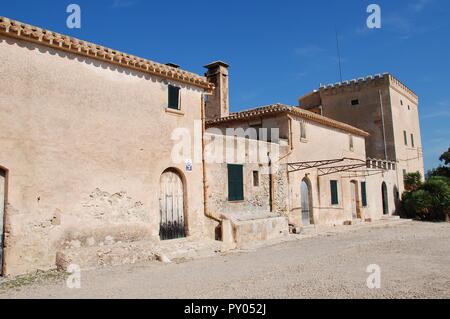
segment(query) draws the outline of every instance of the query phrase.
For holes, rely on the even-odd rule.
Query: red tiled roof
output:
[[[357,135],[365,137],[369,136],[369,133],[347,124],[331,119],[309,111],[303,110],[297,107],[294,107],[282,104],[275,104],[252,109],[239,112],[233,113],[226,117],[220,118],[206,122],[207,127],[213,127],[218,124],[236,121],[242,121],[257,118],[280,114],[290,114],[296,116],[327,126],[335,128]]]

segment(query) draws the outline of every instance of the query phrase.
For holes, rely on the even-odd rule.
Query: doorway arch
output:
[[[397,214],[399,213],[400,205],[400,194],[397,185],[394,185],[393,192],[395,208],[395,213]]]
[[[383,215],[389,215],[388,195],[387,187],[385,182],[383,182],[382,185],[381,189],[382,195],[382,201],[383,211]]]
[[[304,226],[308,226],[314,224],[312,199],[311,184],[308,178],[306,177],[302,180],[301,185],[301,211],[302,217],[301,215],[303,227]]]
[[[185,200],[185,191],[184,182],[179,172],[175,169],[167,169],[162,173],[160,180],[160,195],[159,199],[160,207],[160,240],[168,240],[186,237]]]

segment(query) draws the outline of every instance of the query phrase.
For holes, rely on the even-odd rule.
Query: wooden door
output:
[[[160,236],[161,240],[167,240],[186,237],[184,210],[184,189],[182,180],[177,172],[171,170],[163,173],[160,182]]]

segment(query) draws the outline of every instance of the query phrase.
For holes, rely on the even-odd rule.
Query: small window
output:
[[[180,89],[181,88],[170,85],[169,84],[168,91],[168,108],[178,110],[180,109],[179,105],[180,99]]]
[[[400,100],[400,103],[402,107],[403,105],[403,100]]]
[[[353,151],[354,149],[354,143],[353,136],[351,135],[349,135],[349,147],[350,151]]]
[[[367,195],[366,186],[366,182],[361,182],[361,189],[362,205],[363,207],[367,207]]]
[[[300,138],[302,139],[306,139],[307,135],[306,137],[306,127],[305,122],[301,121],[300,124]]]
[[[406,106],[408,107],[408,110],[410,110],[410,105]]]
[[[411,134],[411,145],[414,149],[415,145],[414,136],[415,135]]]
[[[359,99],[354,99],[351,101],[351,105],[354,106],[356,106],[360,104],[359,101]]]
[[[251,125],[250,128],[255,130],[256,134],[256,139],[259,140],[260,140],[261,136],[261,129],[263,128],[261,124],[257,124],[259,125]]]
[[[331,195],[331,205],[337,205],[339,204],[338,195],[338,183],[336,180],[332,180],[330,181]]]
[[[228,164],[228,201],[239,201],[244,200],[243,176],[243,165]]]
[[[259,187],[259,171],[253,171],[253,186],[255,187]]]
[[[279,143],[279,129],[277,128],[268,128],[266,129],[267,135],[267,142],[272,143]]]
[[[408,146],[408,142],[407,133],[408,132],[404,131],[404,140],[405,146]]]

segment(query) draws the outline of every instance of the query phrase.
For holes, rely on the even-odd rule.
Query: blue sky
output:
[[[324,83],[333,83],[339,80],[334,28],[338,30],[342,57],[343,79],[350,79],[376,73],[391,72],[420,96],[420,112],[426,169],[437,165],[439,155],[450,146],[450,25],[450,0],[337,0],[293,1],[231,0],[224,1],[200,0],[167,1],[133,0],[28,0],[18,1],[1,1],[0,15],[5,16],[163,63],[174,62],[186,69],[200,74],[204,73],[203,65],[216,60],[222,60],[230,64],[230,98],[232,111],[278,102],[295,105],[298,97]],[[366,27],[366,7],[372,3],[380,4],[382,11],[382,29],[370,30]],[[82,28],[78,30],[66,28],[66,7],[72,3],[80,4],[82,12]]]

